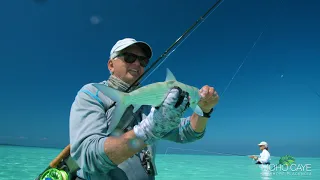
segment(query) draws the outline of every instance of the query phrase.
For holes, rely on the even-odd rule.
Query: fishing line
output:
[[[319,98],[320,98],[320,94],[316,89],[315,87],[310,85],[309,83],[303,82],[302,81],[304,80],[301,80],[301,84],[303,84],[305,86],[313,93]],[[292,83],[297,83],[297,81],[295,80],[293,81],[287,80],[287,82]]]
[[[320,99],[320,93],[315,90],[317,89],[315,89],[309,85],[308,85],[310,90],[314,92],[315,96],[316,94]]]
[[[182,40],[181,43],[180,43],[173,49],[172,52],[169,53],[161,63],[157,65],[153,70],[154,70],[149,73],[149,75],[147,77],[144,78],[144,80],[140,82],[143,83],[156,70],[158,69],[159,66],[161,66],[165,61],[205,20],[208,17],[211,15],[212,12],[214,11],[213,9],[215,5],[212,8],[210,8],[211,10],[208,11],[208,13],[205,14],[205,15],[201,17],[197,20],[196,24],[197,24],[197,22],[199,22],[200,21],[200,23],[198,25],[195,26],[195,28],[185,38],[185,39]],[[215,7],[218,8],[224,0]],[[180,37],[179,39],[183,36]],[[211,11],[212,9],[213,11]],[[208,14],[206,15],[206,14]]]
[[[225,89],[222,93],[220,97],[222,98],[222,97],[231,84],[235,77],[238,73],[247,59],[249,55],[256,45],[257,43],[260,39],[260,38],[263,34],[267,27],[267,24],[266,24],[263,30],[258,37],[252,46],[242,62],[233,76],[229,82]],[[282,0],[280,0],[281,5],[283,3]]]
[[[262,31],[261,31],[255,42],[253,44],[250,49],[246,55],[244,59],[238,68],[229,82],[224,90],[220,96],[220,100],[226,91],[230,86],[236,76],[242,67],[243,65],[246,61],[249,55],[255,47],[258,42],[265,31],[267,27],[267,25],[266,23]],[[193,151],[204,152],[220,154],[225,155],[244,156],[248,156],[247,155],[233,154],[227,153],[213,152],[201,150],[189,149],[189,150]],[[168,147],[166,151],[166,154],[168,149],[175,149],[186,150],[182,148],[178,148]],[[282,0],[281,0],[281,4],[282,2]]]
[[[256,45],[257,43],[260,39],[260,38],[264,32],[266,28],[266,24],[264,29],[257,38],[253,45],[252,46],[242,62],[233,76],[229,82],[225,89],[222,93],[220,97],[222,98],[222,97],[226,91],[230,86],[235,77],[238,73],[247,59],[249,55]]]
[[[234,156],[249,156],[247,155],[237,154],[225,153],[210,151],[200,150],[192,149],[176,148],[172,147],[168,147],[166,150],[165,155],[167,154],[168,150],[169,149],[173,149],[180,150],[184,151],[184,150],[196,152],[203,152],[213,154],[227,155]]]

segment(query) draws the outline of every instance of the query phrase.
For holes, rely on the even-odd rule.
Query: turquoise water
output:
[[[283,169],[285,171],[272,171],[264,166],[255,165],[248,157],[232,156],[187,155],[186,155],[158,154],[156,161],[159,175],[157,176],[156,180],[189,180],[210,180],[214,179],[219,180],[260,180],[258,179],[293,180],[299,179],[308,180],[320,180],[320,158],[296,158],[296,162],[300,170],[294,167],[291,168],[298,171],[293,172],[289,170]],[[32,147],[6,146],[0,146],[0,180],[32,180],[47,167],[51,160],[60,153],[61,149],[36,148]],[[272,157],[272,163],[277,162],[279,158],[277,157]],[[302,166],[306,167],[307,164],[309,171],[302,170]]]

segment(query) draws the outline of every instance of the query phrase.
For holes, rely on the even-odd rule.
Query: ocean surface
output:
[[[280,168],[271,170],[273,166],[258,165],[254,164],[252,160],[247,157],[239,156],[187,155],[165,154],[158,154],[156,158],[158,173],[157,180],[230,180],[286,180],[320,180],[320,158],[296,158],[296,165],[288,168]],[[33,180],[46,168],[53,158],[54,158],[60,153],[61,149],[40,148],[32,147],[10,146],[0,146],[0,180]],[[272,157],[272,164],[278,162],[279,157]]]

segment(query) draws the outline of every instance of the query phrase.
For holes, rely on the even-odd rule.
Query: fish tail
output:
[[[97,88],[99,90],[106,96],[110,98],[112,100],[116,102],[120,102],[124,104],[129,105],[126,103],[129,98],[130,100],[130,96],[129,93],[123,92],[113,88],[107,86],[102,84],[93,84],[93,86]]]
[[[112,99],[113,101],[118,102],[125,102],[126,97],[127,97],[126,95],[127,93],[122,92],[112,88],[111,88],[107,91],[109,91],[108,93],[108,97]]]

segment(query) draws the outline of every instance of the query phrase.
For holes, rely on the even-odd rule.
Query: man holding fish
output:
[[[113,46],[108,63],[108,68],[111,74],[108,80],[98,83],[92,83],[84,85],[75,98],[70,111],[70,134],[71,156],[81,169],[77,173],[77,179],[96,180],[96,179],[111,180],[147,180],[154,179],[157,173],[154,160],[155,156],[156,142],[160,140],[167,140],[179,143],[189,143],[201,139],[204,135],[208,119],[218,101],[219,97],[213,87],[206,85],[200,89],[178,82],[168,69],[166,81],[152,84],[142,87],[137,84],[126,94],[126,89],[142,75],[152,56],[151,47],[146,43],[130,38],[126,38],[119,41]],[[189,106],[194,112],[190,117],[182,118],[183,114]],[[113,102],[117,102],[115,106],[110,107]],[[150,113],[145,112],[151,107]]]

